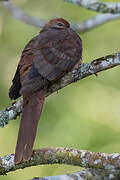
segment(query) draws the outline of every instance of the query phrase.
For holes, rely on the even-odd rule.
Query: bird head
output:
[[[43,30],[48,29],[60,29],[58,30],[69,28],[70,26],[70,25],[65,19],[61,18],[55,18],[57,19],[53,19],[48,22],[43,28]]]

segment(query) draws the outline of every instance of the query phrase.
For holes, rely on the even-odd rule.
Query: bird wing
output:
[[[71,38],[71,32],[67,33],[67,34],[63,32],[63,34],[61,33],[57,39],[55,35],[50,35],[49,37],[43,38],[42,39],[42,34],[39,35],[37,40],[35,44],[34,45],[34,59],[30,71],[26,77],[23,83],[22,89],[21,90],[21,94],[27,94],[37,90],[41,89],[48,83],[54,82],[63,76],[66,72],[70,71],[81,58],[82,54],[80,47],[81,40],[80,39],[78,35],[72,32],[74,34],[74,38]],[[42,40],[45,39],[45,41]]]
[[[26,46],[22,53],[22,54],[15,76],[13,80],[13,84],[10,89],[9,95],[11,99],[15,99],[21,95],[22,94],[23,95],[32,94],[32,93],[42,89],[47,84],[54,82],[63,76],[66,72],[70,71],[81,58],[82,56],[82,48],[80,48],[81,42],[81,40],[78,35],[74,32],[70,30],[67,31],[65,30],[61,31],[60,30],[60,34],[51,32],[47,33],[48,32],[41,33],[30,41]]]
[[[81,41],[79,37],[76,33],[69,31],[67,33],[63,31],[59,36],[55,34],[56,35],[51,35],[51,39],[43,44],[42,48],[39,48],[41,43],[41,41],[39,40],[37,45],[35,46],[37,47],[34,52],[35,55],[34,64],[35,67],[42,76],[50,81],[54,81],[61,77],[64,73],[70,71],[74,66],[81,58],[82,54],[79,43]],[[75,35],[74,36],[74,37],[71,36]]]
[[[46,80],[39,74],[34,70],[34,66],[32,66],[34,59],[34,55],[33,51],[34,47],[33,47],[36,41],[38,36],[36,36],[30,41],[29,42],[25,47],[22,53],[17,69],[14,77],[12,81],[12,85],[9,91],[9,97],[12,99],[16,99],[21,96],[20,90],[23,85],[24,80],[27,76],[28,73],[30,73],[30,77],[31,81],[29,82],[27,87],[31,93],[37,91],[37,90],[42,83],[43,81],[43,84],[46,84]]]

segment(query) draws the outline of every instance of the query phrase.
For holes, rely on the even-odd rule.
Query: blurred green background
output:
[[[86,78],[59,91],[59,94],[55,93],[47,98],[41,120],[40,120],[35,144],[34,148],[49,147],[69,147],[89,150],[94,151],[98,151],[111,153],[120,151],[120,85],[119,81],[120,73],[120,67],[118,67],[99,73],[98,77],[93,76]],[[39,33],[40,29],[27,25],[13,18],[11,14],[5,9],[4,10],[0,3],[0,109],[10,106],[12,102],[9,98],[8,95],[9,88],[19,60],[22,51],[27,42],[33,37]],[[83,61],[87,62],[99,57],[116,52],[120,49],[120,20],[116,20],[108,23],[88,32],[80,34],[83,41]],[[39,0],[14,0],[15,4],[27,13],[31,15],[46,19],[46,20],[55,17],[61,17],[65,18],[71,22],[79,22],[95,15],[96,13],[89,11],[69,3],[65,3],[61,0],[53,0],[49,1]],[[80,167],[75,167],[64,165],[45,165],[43,166],[31,167],[23,170],[19,170],[9,173],[8,176],[1,176],[0,180],[30,179],[36,176],[40,177],[45,176],[61,174],[80,170]],[[3,156],[14,152],[16,143],[19,125],[19,118],[17,120],[10,121],[9,125],[0,129],[0,155]]]

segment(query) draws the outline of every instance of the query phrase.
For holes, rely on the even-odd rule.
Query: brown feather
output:
[[[16,73],[12,82],[13,83],[10,89],[9,95],[11,99],[15,99],[21,95],[23,95],[24,105],[21,120],[18,138],[15,155],[15,163],[19,163],[22,159],[26,161],[30,159],[35,138],[37,129],[38,122],[42,111],[44,100],[48,85],[52,84],[62,77],[68,72],[74,68],[72,67],[76,67],[81,64],[82,58],[82,42],[79,36],[70,28],[70,24],[65,20],[61,18],[57,18],[49,21],[43,28],[39,35],[33,38],[25,47],[22,54]]]
[[[22,160],[26,161],[29,160],[32,154],[32,151],[34,142],[36,135],[37,128],[39,119],[42,112],[44,102],[45,98],[45,95],[47,88],[46,86],[44,89],[33,94],[29,98],[25,97],[23,98],[24,100],[24,106],[21,119],[17,142],[15,154],[15,163],[17,164]]]
[[[9,97],[14,100],[20,97],[21,96],[20,93],[21,86],[20,79],[20,69],[18,65],[17,70],[14,77],[12,81],[13,83],[9,91]]]

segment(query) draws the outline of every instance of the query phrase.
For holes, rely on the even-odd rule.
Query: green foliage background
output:
[[[69,147],[97,151],[113,153],[114,152],[119,152],[120,146],[120,82],[119,78],[120,76],[120,68],[118,67],[107,71],[100,73],[98,77],[92,76],[71,85],[48,97],[45,104],[43,113],[39,124],[37,136],[34,148],[47,147]],[[34,36],[39,33],[40,29],[27,25],[13,18],[9,12],[8,12],[0,6],[0,110],[12,104],[12,102],[8,97],[8,92],[14,73],[15,73],[17,64],[20,58],[21,52],[28,41]],[[116,52],[120,49],[120,20],[116,20],[116,21],[108,23],[90,31],[89,32],[80,34],[83,41],[83,61],[87,62],[99,57]],[[57,17],[62,17],[72,22],[79,22],[95,15],[96,13],[89,11],[72,4],[65,3],[61,0],[42,1],[44,0],[14,0],[14,3],[26,12],[31,15],[46,19]],[[64,165],[48,165],[44,166],[40,166],[28,168],[9,173],[8,176],[1,176],[0,180],[30,179],[36,176],[45,176],[61,174],[80,170],[81,168]],[[8,126],[0,129],[0,155],[3,156],[14,152],[16,143],[19,125],[19,117],[16,121],[11,121]]]

